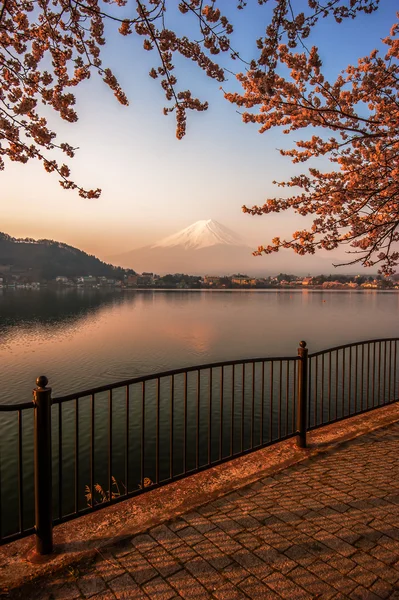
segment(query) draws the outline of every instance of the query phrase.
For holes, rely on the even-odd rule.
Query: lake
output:
[[[225,291],[150,291],[83,290],[72,288],[61,290],[0,290],[0,323],[1,403],[25,402],[30,400],[36,377],[42,373],[47,376],[56,396],[151,373],[209,362],[268,356],[295,356],[300,339],[306,340],[310,352],[345,343],[376,338],[399,336],[399,292],[292,290]]]
[[[124,291],[88,289],[2,290],[0,300],[1,403],[30,402],[37,375],[47,375],[55,398],[123,380],[169,370],[215,362],[272,357],[296,357],[299,340],[306,340],[311,353],[345,343],[378,338],[399,337],[399,292],[366,291],[267,290],[253,291]],[[132,385],[67,400],[52,407],[53,509],[60,519],[91,506],[87,495],[98,483],[104,492],[139,494],[146,481],[157,484],[269,443],[295,435],[296,429],[297,360],[286,359],[196,370]],[[376,344],[348,352],[340,351],[315,359],[310,377],[309,425],[343,417],[397,397],[398,344]],[[33,525],[33,411],[29,408],[21,412],[1,412],[0,449],[0,535],[10,535]],[[94,500],[101,503],[101,494]]]

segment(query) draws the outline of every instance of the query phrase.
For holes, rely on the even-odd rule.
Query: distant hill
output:
[[[12,265],[12,271],[33,271],[36,277],[49,280],[59,276],[74,277],[88,275],[115,278],[122,278],[126,270],[106,263],[94,256],[64,243],[45,239],[36,240],[29,238],[14,238],[0,231],[0,272],[2,266]],[[132,269],[128,271],[135,273]]]

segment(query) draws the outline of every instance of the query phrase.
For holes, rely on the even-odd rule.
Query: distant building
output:
[[[138,275],[128,275],[126,281],[127,286],[137,286],[138,282]]]
[[[220,276],[215,276],[205,275],[204,278],[204,283],[208,285],[218,285],[220,282]]]
[[[97,278],[93,276],[89,275],[87,276],[82,276],[77,278],[76,280],[78,284],[91,285],[96,284],[97,282]]]
[[[312,283],[313,278],[311,277],[305,277],[302,281],[302,285],[304,286],[311,285]]]
[[[234,275],[231,279],[232,283],[237,285],[252,286],[256,285],[256,279],[241,275]]]
[[[138,275],[137,280],[137,285],[151,285],[153,282],[153,278],[152,274],[146,274],[142,273],[144,274]]]

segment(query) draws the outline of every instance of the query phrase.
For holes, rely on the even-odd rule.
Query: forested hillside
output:
[[[14,238],[4,233],[0,233],[0,265],[12,265],[14,269],[34,270],[38,277],[49,280],[59,276],[75,277],[84,275],[103,276],[111,278],[122,278],[126,271],[121,268],[103,262],[94,256],[64,243],[45,239],[36,240],[29,238],[22,239]],[[129,272],[134,272],[130,268]]]

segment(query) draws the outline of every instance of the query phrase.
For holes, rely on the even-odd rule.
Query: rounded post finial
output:
[[[307,344],[305,340],[304,342],[303,340],[299,342],[299,346],[302,348],[306,348]]]
[[[36,382],[37,386],[42,389],[46,388],[48,383],[48,379],[46,376],[42,375],[38,377],[37,376]]]

